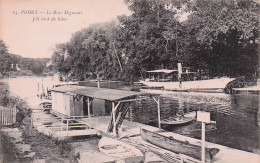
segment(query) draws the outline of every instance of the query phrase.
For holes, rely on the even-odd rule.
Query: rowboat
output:
[[[137,162],[142,162],[144,158],[144,157],[141,151],[133,146],[130,145],[125,143],[122,141],[116,140],[108,137],[104,137],[99,141],[98,146],[100,151],[108,155],[109,156],[115,157],[123,160],[127,163]]]
[[[179,125],[186,124],[191,122],[195,119],[196,115],[196,112],[194,111],[192,112],[190,112],[183,115],[179,115],[172,117],[165,118],[161,120],[161,124],[164,125]]]
[[[107,155],[101,152],[94,151],[92,150],[88,150],[90,151],[86,151],[78,153],[76,158],[77,158],[78,163],[124,163],[124,161],[114,157],[110,156]]]
[[[52,103],[50,102],[43,102],[39,105],[41,106],[43,110],[41,111],[45,111],[50,112],[50,111],[52,108]]]
[[[187,141],[183,142],[185,141],[178,140],[171,137],[164,136],[160,134],[149,131],[141,128],[141,135],[142,139],[157,146],[171,151],[180,154],[184,154],[199,160],[201,160],[201,146],[196,146],[198,145],[191,144]],[[219,149],[215,148],[207,148],[205,149],[206,159],[212,159],[219,151]]]
[[[183,117],[175,116],[176,117],[172,117],[166,118],[162,120],[161,119],[161,124],[164,125],[180,125],[189,123],[193,121],[195,119],[187,117]]]

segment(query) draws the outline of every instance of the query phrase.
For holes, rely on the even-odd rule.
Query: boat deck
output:
[[[233,90],[233,93],[238,94],[239,93],[243,93],[241,92],[246,93],[259,93],[260,91],[260,85],[256,86],[255,86],[243,88],[235,88],[231,89]]]

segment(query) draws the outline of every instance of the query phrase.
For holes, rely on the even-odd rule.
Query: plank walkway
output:
[[[47,135],[55,137],[59,139],[63,139],[67,137],[80,136],[92,135],[96,135],[98,131],[86,125],[88,124],[78,123],[67,123],[70,121],[74,121],[76,120],[57,117],[51,114],[45,114],[47,113],[40,111],[42,110],[33,110],[32,117],[32,124],[36,129],[38,131]],[[81,128],[86,128],[84,129]]]

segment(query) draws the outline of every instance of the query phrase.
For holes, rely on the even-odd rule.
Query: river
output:
[[[222,93],[201,93],[173,92],[169,95],[163,95],[170,99],[178,109],[189,109],[194,108],[211,112],[211,116],[212,120],[216,121],[216,129],[206,131],[206,140],[215,143],[221,144],[230,147],[260,154],[259,146],[260,142],[259,125],[260,118],[258,106],[259,104],[259,96],[255,94],[244,94],[230,95]],[[32,105],[37,103],[38,104],[36,96],[38,89],[42,89],[41,84],[38,83],[44,83],[44,89],[48,88],[52,88],[53,84],[57,82],[58,78],[48,77],[20,77],[16,78],[3,79],[1,80],[8,83],[12,93],[28,101]],[[201,137],[200,123],[195,122],[187,125],[175,127],[166,128],[166,130],[200,139]],[[144,114],[143,117],[150,115],[148,114]]]
[[[232,95],[221,93],[207,93],[189,92],[191,93],[183,92],[173,92],[169,95],[161,95],[164,97],[171,98],[174,104],[177,109],[188,110],[201,110],[206,111],[211,113],[211,120],[216,121],[216,125],[210,125],[217,128],[209,128],[206,132],[206,141],[215,143],[242,150],[260,154],[259,146],[260,140],[260,136],[259,131],[260,127],[260,109],[258,109],[259,105],[259,96],[255,94],[236,94]],[[169,131],[196,138],[201,139],[201,122],[194,122],[187,125],[169,127],[163,128]]]

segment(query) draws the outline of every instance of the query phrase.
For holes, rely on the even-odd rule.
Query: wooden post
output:
[[[202,163],[205,163],[205,124],[207,123],[211,123],[210,118],[210,114],[209,112],[197,111],[197,121],[200,121],[202,124],[202,131],[201,135],[202,133],[201,140],[201,155]]]
[[[112,108],[113,122],[113,135],[116,136],[116,126],[115,113],[115,102],[112,102]]]
[[[160,115],[160,100],[158,95],[157,107],[158,109],[158,124],[160,130],[161,128]]]
[[[91,118],[90,107],[90,101],[88,96],[87,98],[88,110],[88,118]]]
[[[158,126],[161,130],[160,116],[160,101],[159,97],[161,96],[158,96],[158,100],[153,97],[152,99],[157,103],[157,107],[158,119]]]
[[[67,118],[67,122],[66,131],[68,131],[68,127],[69,128],[68,126],[69,124],[69,120]]]
[[[98,78],[98,88],[100,88],[100,80]]]
[[[205,122],[202,122],[202,138],[201,142],[202,140],[201,145],[201,150],[202,152],[201,153],[202,163],[205,163]]]
[[[63,125],[63,119],[61,119],[61,131],[63,131],[62,127]]]

